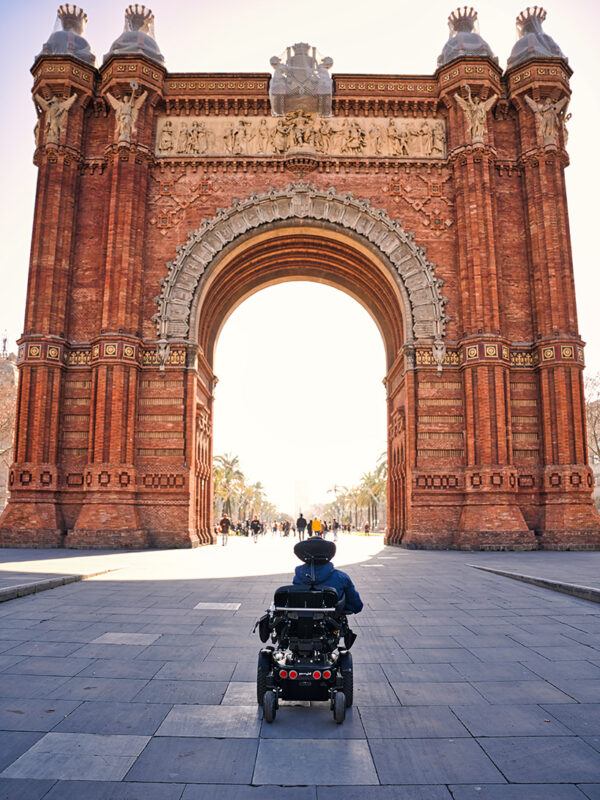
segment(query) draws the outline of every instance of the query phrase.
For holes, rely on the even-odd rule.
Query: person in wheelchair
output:
[[[280,700],[329,701],[335,722],[341,724],[345,717],[345,709],[353,704],[353,676],[352,657],[349,651],[357,636],[348,626],[347,614],[360,612],[364,606],[349,576],[334,567],[330,562],[336,551],[336,545],[317,536],[295,544],[294,553],[305,563],[296,569],[292,585],[282,586],[275,591],[273,603],[267,613],[256,623],[261,641],[265,644],[270,638],[273,644],[260,650],[257,671],[257,701],[263,708],[265,722],[270,723],[274,721]]]
[[[345,594],[345,604],[342,612],[347,615],[359,613],[363,608],[363,603],[349,576],[345,573],[335,568],[330,559],[335,555],[336,548],[334,543],[333,548],[329,547],[326,552],[320,553],[313,559],[306,561],[295,569],[293,584],[298,585],[313,586],[318,589],[329,587],[336,589],[339,599]],[[298,553],[294,547],[297,556],[304,561],[304,557],[301,553],[325,550],[316,544],[311,546],[310,542],[320,542],[320,536],[312,539],[307,539],[304,544],[309,546],[300,548]]]

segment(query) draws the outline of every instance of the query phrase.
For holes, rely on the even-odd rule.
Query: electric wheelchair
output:
[[[340,725],[344,720],[346,708],[351,706],[353,701],[353,678],[352,657],[349,651],[357,635],[350,630],[344,611],[345,595],[340,596],[334,587],[315,588],[314,564],[329,562],[337,550],[334,543],[321,539],[311,539],[295,544],[294,553],[311,567],[311,586],[285,585],[276,590],[272,604],[268,611],[256,624],[263,644],[271,639],[272,645],[265,647],[259,652],[257,674],[257,702],[262,706],[265,722],[272,723],[275,719],[280,700],[329,701],[335,722]],[[343,638],[344,646],[339,645]]]

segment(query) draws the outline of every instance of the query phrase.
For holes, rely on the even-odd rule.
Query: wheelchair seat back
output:
[[[295,585],[287,585],[277,589],[274,596],[274,605],[277,611],[312,611],[317,612],[326,610],[330,613],[340,613],[345,604],[345,594],[340,598],[336,590],[331,587],[314,588]]]

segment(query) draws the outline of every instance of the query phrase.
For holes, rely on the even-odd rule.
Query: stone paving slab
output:
[[[461,783],[506,783],[504,776],[475,740],[462,738],[448,739],[433,738],[429,739],[371,739],[369,742],[381,784],[438,784]]]
[[[164,737],[153,738],[127,775],[127,781],[139,781],[229,784],[232,780],[243,785],[251,784],[256,757],[257,739],[231,739]]]
[[[136,759],[149,741],[149,737],[135,736],[57,733],[51,732],[44,736],[1,773],[2,777],[15,778],[79,780],[122,780]]]
[[[44,796],[44,800],[95,800],[179,800],[185,787],[181,784],[129,783],[102,781],[81,781],[59,781],[52,788],[48,794]]]
[[[111,702],[91,701],[79,704],[76,709],[66,715],[53,730],[63,733],[88,733],[110,735],[115,734],[153,736],[171,709],[171,705],[161,704],[150,704],[119,702]]]
[[[262,715],[256,703],[252,705],[230,707],[221,705],[211,706],[195,706],[187,705],[175,706],[169,712],[156,733],[157,736],[173,736],[233,738],[247,738],[254,739],[258,737],[262,721]]]
[[[43,735],[42,733],[18,731],[0,731],[0,770],[2,770],[10,765],[24,753],[28,751]]]
[[[579,785],[580,789],[589,800],[600,800],[600,783],[598,784],[585,784]]]
[[[578,737],[512,737],[510,738],[488,738],[479,740],[482,747],[506,777],[508,781],[519,783],[537,783],[544,781],[555,783],[571,783],[596,780],[600,772],[600,754]]]
[[[193,551],[83,554],[89,569],[119,568],[114,572],[0,604],[0,757],[0,770],[14,770],[23,777],[0,775],[0,799],[167,800],[260,800],[276,796],[286,800],[434,800],[490,798],[494,800],[599,799],[600,751],[600,606],[467,566],[472,563],[588,584],[600,573],[600,554],[416,552],[383,547],[378,537],[340,537],[335,562],[353,577],[365,601],[365,611],[351,621],[359,636],[355,648],[355,702],[342,726],[335,725],[326,703],[282,705],[272,726],[264,722],[255,701],[256,656],[261,643],[251,629],[279,585],[289,582],[294,565],[293,541],[268,537],[257,544],[232,538],[229,548],[209,547]],[[0,551],[0,574],[31,568],[58,572],[55,555],[67,574],[81,554]],[[115,752],[49,752],[47,743],[57,736],[90,742],[108,742]],[[206,608],[200,604],[240,604],[238,609]],[[379,569],[360,569],[361,563],[379,563]],[[99,757],[107,759],[107,769],[97,771]],[[137,739],[147,743],[141,750],[130,747]],[[118,740],[130,741],[116,752]]]
[[[354,787],[317,787],[318,800],[451,800],[450,792],[444,786],[403,786]]]
[[[41,699],[16,699],[0,698],[0,731],[18,730],[23,731],[39,731],[48,732],[64,719],[80,705],[80,701],[49,701]]]
[[[252,782],[259,785],[264,784],[286,785],[293,784],[310,784],[317,781],[323,784],[346,785],[350,786],[376,784],[379,782],[368,744],[364,741],[350,739],[341,741],[320,739],[317,747],[312,739],[299,739],[261,739]]]
[[[16,779],[0,778],[0,800],[39,800],[47,796],[49,791],[55,783],[53,780],[38,780]]]
[[[503,786],[492,785],[458,786],[454,785],[450,786],[454,800],[584,800],[585,796],[576,786],[562,785],[541,784],[535,785],[530,784],[526,786],[507,785]]]

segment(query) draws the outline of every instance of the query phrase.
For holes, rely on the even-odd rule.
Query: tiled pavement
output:
[[[600,553],[500,553],[414,552],[382,547],[376,538],[347,537],[340,541],[337,563],[352,575],[365,601],[365,611],[355,618],[355,703],[343,725],[336,726],[325,704],[282,706],[273,725],[266,725],[255,702],[255,666],[259,642],[251,627],[295,565],[291,540],[231,540],[229,547],[176,552],[86,556],[89,563],[118,562],[118,572],[0,604],[0,799],[31,800],[268,800],[475,800],[600,800],[600,606],[471,568],[473,563],[589,584],[600,574]],[[0,551],[4,570],[10,570],[10,551]]]

